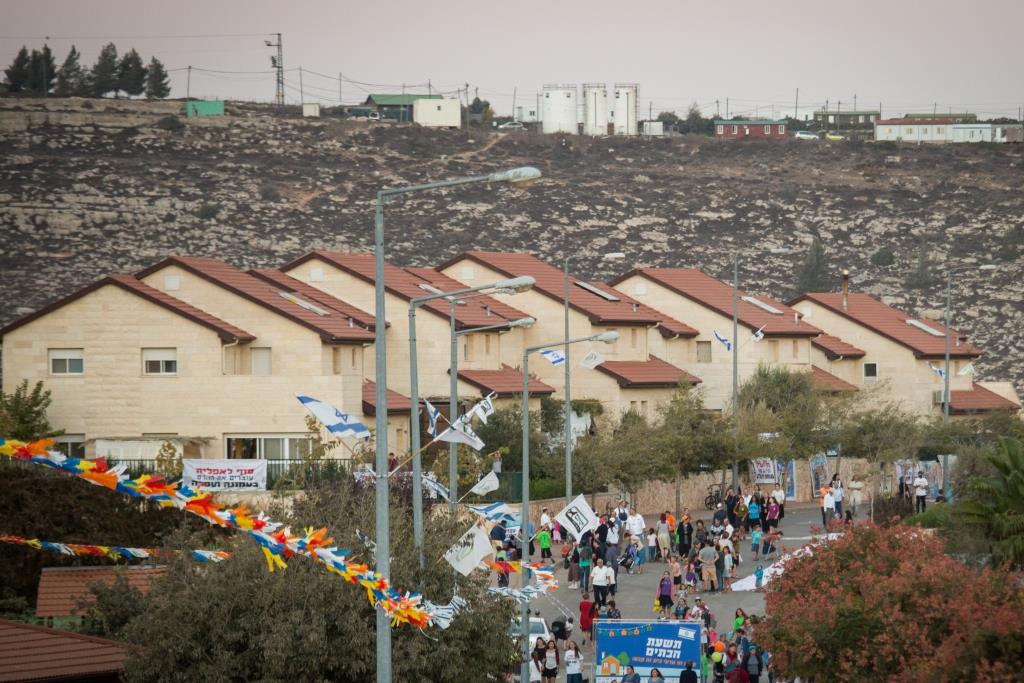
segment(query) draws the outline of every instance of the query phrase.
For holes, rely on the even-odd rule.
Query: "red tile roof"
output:
[[[946,327],[934,321],[918,321],[939,333],[935,336],[907,322],[911,318],[905,313],[889,306],[867,294],[861,293],[849,293],[847,308],[843,309],[841,293],[807,293],[790,302],[794,305],[804,300],[813,301],[850,320],[912,350],[916,357],[930,359],[944,357]],[[966,338],[958,332],[951,329],[951,344],[950,355],[957,358],[975,358],[981,355],[981,350],[963,341],[958,346],[957,341]]]
[[[375,316],[326,292],[276,269],[250,269],[248,273],[286,291],[292,292],[304,299],[320,306],[328,308],[345,316],[365,329],[373,331]]]
[[[866,352],[834,336],[824,334],[812,339],[812,344],[822,350],[829,360],[835,360],[839,358],[860,358],[865,356]]]
[[[109,680],[116,681],[129,653],[137,648],[127,644],[76,633],[35,626],[0,619],[0,682]]]
[[[300,257],[283,266],[282,270],[288,271],[303,263],[313,259],[319,259],[370,284],[375,283],[375,262],[373,253],[361,253],[315,250]],[[431,282],[408,270],[386,263],[384,276],[386,291],[406,301],[430,294],[420,286]],[[489,297],[474,297],[466,300],[466,304],[456,306],[456,326],[462,329],[500,324],[504,319],[492,305],[490,315],[482,300]],[[426,303],[421,307],[447,320],[450,316],[450,309],[447,301],[439,300]],[[525,314],[517,313],[512,319],[525,317]],[[460,282],[458,287],[465,287]],[[499,303],[492,299],[492,303]]]
[[[1021,406],[1014,402],[992,391],[977,383],[973,383],[971,390],[950,390],[950,412],[968,412],[998,410],[1020,410]]]
[[[494,392],[500,397],[505,397],[522,394],[523,384],[523,372],[504,364],[500,370],[458,370],[458,378],[479,388],[485,395]],[[531,376],[528,387],[530,395],[550,395],[556,392],[554,388]]]
[[[351,325],[349,317],[329,310],[326,315],[321,315],[282,296],[284,290],[218,259],[171,256],[137,273],[137,277],[143,278],[170,266],[177,266],[300,325],[316,331],[327,344],[373,341],[373,334],[365,329]]]
[[[0,337],[34,320],[44,316],[107,285],[115,286],[175,313],[189,320],[212,330],[223,340],[229,342],[252,342],[256,337],[237,327],[172,296],[154,288],[129,275],[111,275],[73,293],[30,314],[13,322],[0,330]]]
[[[89,590],[91,585],[99,583],[108,585],[114,583],[117,577],[122,576],[127,580],[128,584],[144,593],[148,592],[152,580],[167,573],[166,567],[149,565],[114,567],[53,567],[43,568],[39,582],[36,609],[36,617],[61,617],[79,615],[84,611],[79,607],[79,601],[92,601],[94,597]]]
[[[732,318],[732,285],[712,277],[697,269],[683,268],[652,268],[645,267],[635,269],[613,280],[612,285],[617,284],[634,275],[641,275],[680,295],[728,318]],[[752,298],[782,312],[782,315],[772,313],[742,299],[738,301],[737,312],[738,322],[753,331],[764,326],[763,333],[767,336],[814,336],[820,333],[819,329],[798,318],[797,312],[784,304],[764,295],[752,296],[740,289],[738,296]]]
[[[584,314],[595,324],[657,325],[664,336],[695,337],[699,332],[694,328],[621,293],[604,283],[596,281],[585,281],[570,274],[570,307]],[[531,276],[536,279],[535,290],[559,302],[564,302],[564,271],[530,254],[521,252],[499,252],[467,251],[439,266],[443,269],[463,259],[470,259],[509,277]],[[617,300],[610,300],[583,287],[581,283],[606,293]]]
[[[845,392],[858,390],[856,386],[816,366],[812,366],[812,380],[816,388],[822,391],[829,392]]]
[[[387,410],[388,414],[411,414],[411,400],[412,399],[388,388],[387,393]],[[365,381],[362,386],[362,402],[363,414],[369,416],[376,415],[376,386],[375,382],[369,381]]]
[[[451,291],[466,287],[466,285],[432,268],[420,267],[408,267],[404,269],[443,291]],[[484,296],[482,297],[474,297],[471,301],[490,308],[492,312],[508,320],[516,320],[530,317],[528,314],[514,307],[495,297]]]
[[[675,387],[682,381],[694,385],[701,383],[701,379],[652,355],[648,361],[606,361],[597,366],[597,369],[615,378],[619,385],[624,388],[643,387]]]

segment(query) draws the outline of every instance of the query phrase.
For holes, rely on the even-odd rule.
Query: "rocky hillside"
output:
[[[625,251],[632,263],[695,266],[719,277],[731,277],[731,252],[737,248],[790,247],[793,255],[747,256],[740,267],[744,287],[782,297],[794,294],[795,271],[813,235],[823,240],[831,270],[851,269],[853,286],[925,317],[941,317],[944,298],[941,273],[944,266],[999,263],[998,272],[967,271],[957,275],[954,286],[955,323],[986,351],[979,377],[1013,380],[1024,393],[1024,238],[1024,146],[923,147],[801,142],[735,144],[690,137],[660,140],[593,139],[484,131],[426,131],[414,127],[273,117],[270,110],[229,106],[229,117],[190,122],[180,131],[157,123],[181,103],[86,102],[79,100],[7,100],[0,101],[0,324],[109,273],[134,271],[170,253],[220,257],[244,267],[276,265],[313,247],[362,250],[371,248],[374,192],[380,187],[478,173],[524,164],[539,166],[546,178],[529,189],[471,187],[413,195],[387,209],[388,258],[405,265],[436,264],[464,249],[529,250],[551,259],[572,252],[580,272],[601,279],[615,274],[598,261],[602,251]],[[932,263],[933,283],[911,290],[905,283],[923,246]],[[870,257],[883,246],[895,253],[894,265],[874,266]]]

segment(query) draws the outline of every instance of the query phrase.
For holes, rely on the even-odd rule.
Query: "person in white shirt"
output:
[[[642,536],[646,527],[644,518],[632,507],[626,522],[626,527],[630,534],[636,537]]]
[[[838,473],[834,474],[830,483],[830,487],[833,495],[836,514],[841,517],[843,514],[842,504],[845,494],[842,480],[839,477]]]
[[[835,502],[833,493],[831,488],[826,488],[822,500],[822,515],[823,525],[827,531],[828,523],[833,519],[835,512]]]
[[[566,683],[582,683],[582,669],[583,657],[577,645],[574,641],[570,641],[564,652],[564,657],[566,668]]]
[[[924,512],[926,508],[926,500],[928,492],[929,483],[922,471],[918,471],[917,476],[913,481],[913,485],[915,492],[915,512]]]
[[[548,527],[550,528],[552,521],[550,516],[548,512],[548,508],[543,507],[541,511],[540,520],[540,528]]]
[[[598,559],[591,573],[591,582],[594,589],[596,606],[602,607],[606,605],[609,590],[615,579],[613,569],[605,564],[603,559]]]

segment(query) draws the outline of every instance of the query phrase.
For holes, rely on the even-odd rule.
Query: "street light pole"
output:
[[[739,251],[733,253],[732,319],[733,330],[732,335],[732,392],[733,414],[734,456],[732,466],[732,486],[734,490],[738,487],[739,477],[739,470],[738,461],[739,457],[738,442],[739,437],[738,428],[738,352],[739,348],[738,341],[738,273]]]
[[[376,570],[390,582],[390,545],[387,410],[386,329],[384,267],[384,205],[392,197],[413,192],[481,182],[507,182],[514,185],[526,185],[541,177],[540,171],[532,167],[521,167],[487,175],[453,179],[397,188],[386,188],[377,192],[374,227],[375,282],[375,386],[376,409],[375,464],[376,477],[375,500]],[[376,612],[376,683],[392,683],[392,651],[390,617],[381,607]]]
[[[561,346],[567,349],[569,345],[582,342],[597,341],[604,343],[614,343],[618,338],[618,332],[610,331],[574,339],[567,338],[561,341],[526,348],[523,355],[522,372],[523,377],[522,396],[522,461],[521,470],[522,499],[520,519],[520,540],[522,551],[521,556],[520,591],[527,586],[529,572],[527,566],[531,561],[529,525],[530,518],[529,467],[529,358],[530,354],[548,348]],[[529,681],[530,641],[529,603],[523,601],[521,611],[521,630],[522,644],[521,681]]]

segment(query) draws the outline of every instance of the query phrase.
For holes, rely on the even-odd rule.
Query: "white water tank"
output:
[[[602,136],[607,135],[608,114],[607,95],[607,88],[605,83],[598,84],[591,83],[583,85],[583,134],[593,136]]]
[[[574,134],[578,133],[577,110],[577,85],[544,85],[542,97],[542,133],[567,133]]]
[[[614,84],[614,103],[613,107],[614,129],[615,135],[637,136],[638,104],[638,84]]]

